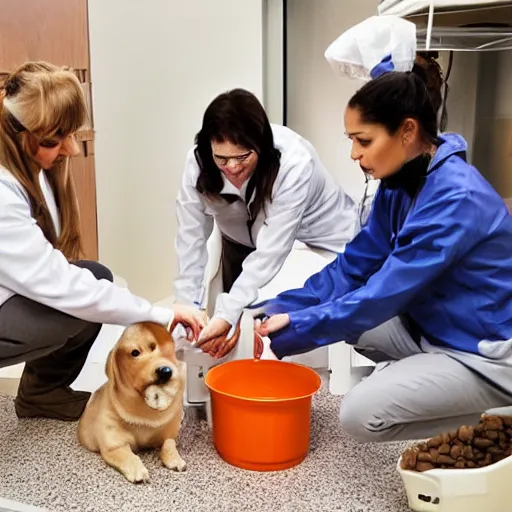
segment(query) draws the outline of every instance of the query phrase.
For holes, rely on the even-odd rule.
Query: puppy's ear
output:
[[[114,347],[110,352],[107,358],[106,367],[105,369],[108,380],[113,384],[114,389],[117,389],[119,384],[118,357],[117,351]]]
[[[109,353],[107,359],[105,367],[105,372],[107,376],[108,379],[113,381],[115,377],[114,378],[113,362],[112,364],[113,358],[113,354],[115,349],[112,349]]]

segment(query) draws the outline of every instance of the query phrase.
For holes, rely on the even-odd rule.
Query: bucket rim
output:
[[[265,360],[255,359],[241,359],[237,360],[224,362],[209,369],[205,377],[204,382],[206,386],[210,391],[226,397],[253,403],[286,403],[300,400],[311,397],[317,393],[320,389],[322,384],[320,375],[313,369],[305,365],[299,363],[284,361]],[[291,365],[303,368],[314,375],[317,381],[315,390],[309,393],[287,398],[253,398],[240,396],[235,394],[219,390],[211,386],[208,382],[209,375],[212,371],[216,371],[223,366],[238,362],[240,361],[251,361],[258,363],[285,365]]]

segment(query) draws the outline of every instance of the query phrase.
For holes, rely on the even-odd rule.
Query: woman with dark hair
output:
[[[262,305],[264,313],[271,316],[257,326],[259,333],[271,339],[271,349],[278,358],[305,352],[343,340],[363,350],[366,356],[385,354],[386,360],[376,356],[377,367],[369,377],[357,385],[343,398],[340,415],[343,429],[362,441],[382,441],[425,438],[477,421],[485,410],[512,404],[512,219],[503,200],[475,168],[466,162],[467,144],[459,134],[438,134],[435,108],[427,90],[424,71],[415,65],[410,72],[385,71],[363,86],[350,100],[345,112],[346,133],[352,142],[352,158],[359,162],[363,172],[381,180],[368,223],[335,261],[310,278],[302,288],[284,292]]]
[[[217,96],[205,111],[202,127],[196,137],[196,145],[188,153],[182,185],[177,201],[178,233],[176,244],[179,261],[179,276],[175,283],[176,301],[202,306],[204,273],[208,255],[206,245],[215,220],[222,234],[222,262],[223,292],[217,299],[214,315],[205,328],[197,345],[212,356],[222,357],[234,346],[235,338],[229,342],[226,336],[239,319],[243,309],[257,298],[259,289],[265,285],[278,273],[296,240],[317,248],[339,253],[353,236],[356,215],[354,203],[343,191],[325,169],[312,145],[290,129],[270,124],[263,106],[253,94],[243,89],[236,89]]]

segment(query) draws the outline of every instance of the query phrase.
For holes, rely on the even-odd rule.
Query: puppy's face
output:
[[[109,355],[107,362],[107,376],[120,396],[137,394],[142,396],[147,406],[153,409],[162,411],[167,409],[171,404],[173,399],[183,390],[185,377],[181,365],[176,359],[173,339],[168,331],[160,325],[151,323],[138,323],[127,328],[114,348]]]

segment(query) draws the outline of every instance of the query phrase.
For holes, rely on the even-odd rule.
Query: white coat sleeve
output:
[[[179,271],[178,276],[174,282],[174,294],[177,302],[191,305],[202,306],[204,290],[204,274],[208,258],[207,241],[213,230],[214,221],[212,216],[207,214],[203,200],[196,188],[196,184],[199,171],[193,150],[190,150],[187,156],[186,164],[181,186],[176,203],[176,210],[178,229],[175,245],[178,259]]]
[[[18,186],[9,182],[2,182],[0,196],[0,285],[20,295],[47,306],[81,319],[92,322],[125,325],[143,321],[151,321],[165,325],[173,318],[173,312],[169,309],[152,306],[149,302],[114,284],[107,280],[97,280],[89,270],[70,264],[61,251],[54,248],[48,241],[32,216],[29,205]]]
[[[236,324],[244,308],[251,304],[257,299],[258,291],[276,276],[291,251],[301,224],[307,202],[313,169],[313,161],[311,160],[305,164],[296,165],[289,170],[278,185],[272,203],[266,205],[267,213],[265,222],[258,234],[256,241],[256,249],[243,261],[243,269],[240,275],[234,283],[229,293],[220,294],[217,300],[214,316],[224,319],[232,325]]]

